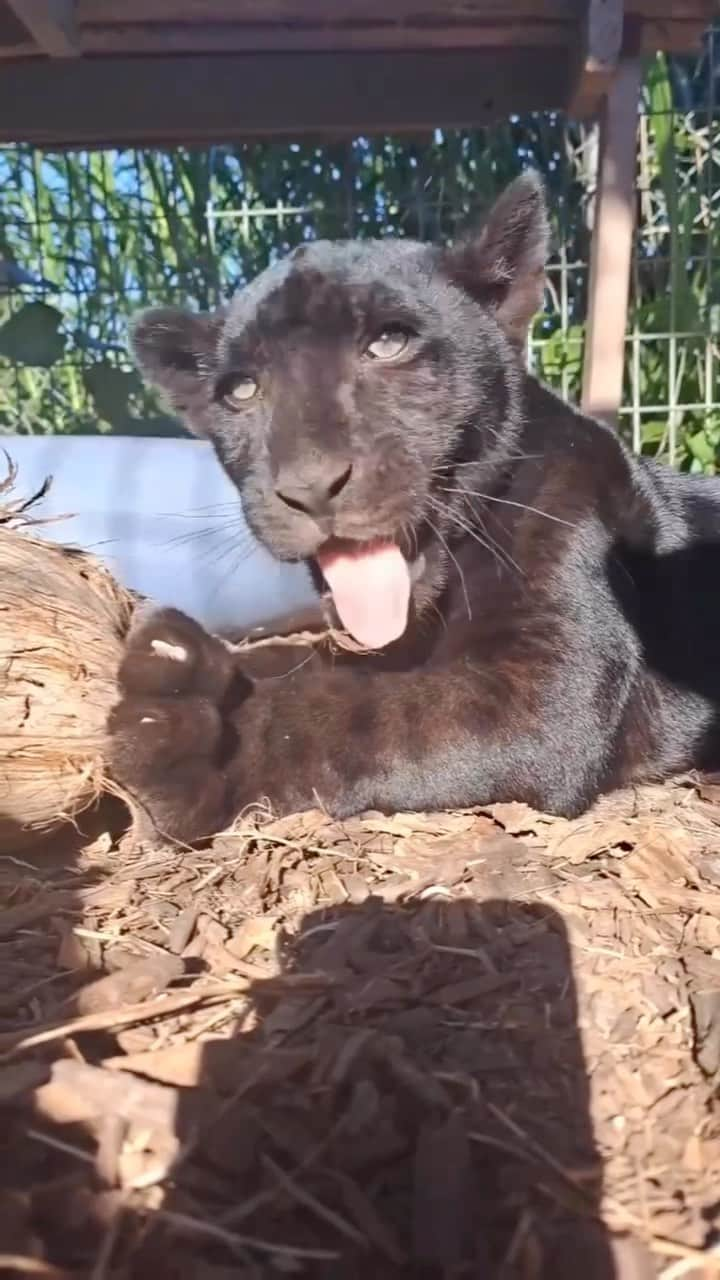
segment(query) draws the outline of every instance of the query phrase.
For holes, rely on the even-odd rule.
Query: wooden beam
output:
[[[582,391],[582,407],[585,412],[615,424],[622,400],[623,377],[635,211],[635,191],[637,152],[638,105],[641,82],[641,65],[638,57],[621,58],[601,115],[598,172],[590,261],[589,294]]]
[[[353,22],[359,25],[381,21],[387,23],[410,23],[422,15],[423,20],[447,21],[452,19],[493,21],[498,19],[526,21],[541,18],[572,21],[586,0],[459,0],[385,0],[121,0],[80,0],[83,22],[90,24],[125,22],[156,24],[176,23],[197,24],[230,21],[246,24],[288,24],[307,25],[320,23],[338,26]],[[703,0],[662,0],[661,6],[665,12],[674,5],[682,8],[686,3],[695,6]],[[658,0],[649,0],[653,8],[658,8]]]
[[[157,24],[178,23],[196,25],[229,22],[244,24],[304,24],[325,23],[338,27],[347,23],[411,23],[419,21],[464,22],[507,20],[528,21],[543,19],[573,22],[579,20],[589,0],[77,0],[82,24],[95,25],[119,22]],[[706,24],[711,20],[715,0],[625,0],[628,16],[689,20],[705,15]]]
[[[429,49],[464,49],[490,47],[506,50],[514,47],[569,46],[575,38],[575,23],[538,19],[524,21],[502,21],[470,23],[376,24],[311,25],[253,24],[234,22],[193,24],[171,23],[109,23],[101,25],[84,24],[81,31],[83,53],[121,55],[132,54],[157,55],[247,52],[266,51],[330,52]]]
[[[438,25],[316,26],[245,25],[240,23],[186,24],[137,24],[120,22],[100,25],[81,25],[78,35],[80,52],[85,56],[222,54],[258,52],[323,52],[440,49],[496,48],[504,56],[515,47],[570,47],[577,43],[577,25],[544,19],[523,23],[507,22]],[[645,20],[640,24],[641,52],[651,54],[659,50],[671,53],[687,53],[699,49],[707,25],[706,21]],[[21,28],[8,40],[0,24],[0,60],[37,57],[38,47]],[[575,54],[575,115],[581,119],[579,81],[586,68]]]
[[[6,0],[8,5],[30,34],[41,52],[55,58],[75,57],[80,53],[78,34],[75,21],[75,0]]]
[[[376,0],[301,0],[236,0],[89,0],[37,0],[10,0],[12,10],[0,0],[0,59],[37,56],[39,48],[58,55],[80,50],[83,55],[123,56],[128,54],[153,55],[293,51],[313,52],[528,47],[556,46],[574,51],[579,102],[585,89],[594,104],[617,60],[620,0],[461,0],[421,0]],[[640,30],[644,52],[689,50],[696,47],[713,14],[712,0],[625,0],[625,23]],[[31,39],[27,26],[32,26],[38,39]],[[28,20],[24,26],[15,15]]]
[[[0,142],[27,141],[40,146],[199,145],[256,137],[305,135],[350,136],[367,133],[432,131],[435,127],[469,127],[485,124],[513,112],[561,108],[567,101],[569,80],[567,51],[548,47],[540,58],[534,49],[519,49],[506,59],[493,50],[434,51],[361,53],[253,54],[156,58],[83,58],[74,62],[30,59],[0,65]]]
[[[574,81],[568,113],[572,118],[581,119],[598,114],[617,67],[622,47],[625,10],[624,0],[588,0],[581,28],[580,39],[575,56]]]
[[[690,53],[698,51],[702,45],[702,38],[710,24],[710,17],[686,21],[678,21],[661,19],[656,21],[649,19],[643,21],[640,28],[641,53],[652,55],[659,51],[670,53]]]

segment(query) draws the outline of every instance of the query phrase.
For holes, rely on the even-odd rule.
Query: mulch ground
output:
[[[479,1277],[502,1280],[600,1280],[720,1276],[720,1122],[717,1093],[720,1064],[720,785],[692,778],[612,796],[577,822],[548,818],[517,803],[464,813],[363,817],[340,824],[317,812],[269,823],[261,814],[201,851],[174,848],[150,855],[116,846],[101,827],[77,849],[54,842],[41,853],[0,859],[0,1275],[97,1280],[253,1280],[257,1277]]]

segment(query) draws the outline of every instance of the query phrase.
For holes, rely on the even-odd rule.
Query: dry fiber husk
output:
[[[117,698],[116,675],[122,644],[131,617],[132,599],[96,559],[80,551],[45,542],[13,526],[5,510],[0,530],[0,850],[21,848],[71,819],[93,802],[104,788],[102,752],[107,714]]]

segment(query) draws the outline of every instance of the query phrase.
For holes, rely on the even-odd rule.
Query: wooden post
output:
[[[638,107],[641,78],[640,58],[634,56],[621,58],[605,99],[600,118],[599,160],[591,251],[587,322],[581,404],[585,412],[615,424],[622,399],[623,374],[635,211],[635,191]]]

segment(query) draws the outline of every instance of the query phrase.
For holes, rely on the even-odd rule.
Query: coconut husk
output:
[[[117,698],[115,677],[134,599],[118,585],[105,567],[89,554],[41,540],[29,531],[38,522],[31,505],[47,491],[45,487],[28,501],[8,499],[0,511],[0,696],[3,704],[0,725],[0,848],[20,848],[76,816],[97,798],[103,788],[102,745],[107,714]],[[6,494],[16,479],[12,464],[3,488]]]
[[[103,757],[107,716],[117,699],[116,675],[131,616],[140,598],[119,585],[101,562],[81,550],[41,540],[32,530],[48,521],[42,514],[42,502],[52,479],[29,497],[14,497],[17,469],[6,453],[8,475],[0,484],[0,726],[0,851],[23,849],[75,818],[105,791],[119,792],[104,775]],[[311,616],[319,631],[301,630],[308,619],[297,615],[280,620],[277,627],[258,628],[235,648],[261,651],[254,657],[256,674],[262,674],[266,647],[271,670],[283,663],[283,650],[326,644],[340,650],[354,647],[350,639],[329,626],[321,613]]]

